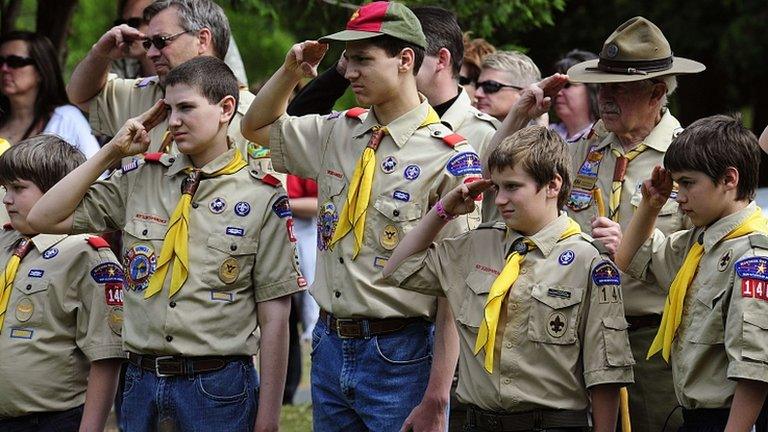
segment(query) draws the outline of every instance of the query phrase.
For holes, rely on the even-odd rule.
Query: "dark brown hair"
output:
[[[43,193],[47,191],[63,178],[86,160],[83,153],[57,135],[49,134],[41,134],[13,145],[0,156],[0,184],[4,185],[12,181],[23,180],[32,181]]]

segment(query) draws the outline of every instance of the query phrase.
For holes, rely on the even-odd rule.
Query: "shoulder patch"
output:
[[[448,147],[453,148],[458,144],[462,142],[466,142],[466,138],[465,138],[459,134],[455,133],[449,135],[441,137],[443,141]]]
[[[360,107],[355,107],[346,111],[345,116],[349,118],[355,118],[359,119],[362,115],[368,112],[368,110]]]
[[[488,222],[480,224],[476,229],[496,229],[500,230],[505,231],[507,228],[504,222],[498,221],[490,221],[492,222]]]
[[[471,174],[482,174],[482,172],[480,160],[477,154],[473,152],[461,152],[450,159],[446,165],[446,170],[451,174],[455,176],[461,176]]]
[[[768,257],[756,256],[740,259],[734,265],[735,271],[740,278],[762,281],[768,281]]]
[[[607,249],[601,241],[592,239],[590,242],[598,251],[601,255],[610,255],[609,251]]]
[[[144,88],[158,83],[158,77],[156,76],[152,76],[150,77],[146,77],[137,81],[135,85],[136,88]]]
[[[596,286],[615,285],[620,285],[620,273],[616,266],[611,261],[605,260],[595,266],[591,276],[593,282]]]
[[[121,170],[123,174],[124,174],[137,169],[139,167],[140,163],[140,159],[134,159],[129,163],[122,166]]]
[[[756,248],[768,250],[768,236],[760,233],[750,234],[749,237],[750,243],[753,248]]]
[[[90,236],[87,240],[87,242],[91,247],[95,249],[108,248],[110,247],[107,241],[102,238],[103,237],[95,236]]]

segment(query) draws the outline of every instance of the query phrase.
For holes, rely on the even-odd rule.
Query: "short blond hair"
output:
[[[498,51],[485,57],[482,64],[482,69],[493,69],[508,72],[511,76],[512,82],[506,83],[521,87],[526,87],[541,80],[541,73],[539,69],[531,59],[526,55],[516,51]]]

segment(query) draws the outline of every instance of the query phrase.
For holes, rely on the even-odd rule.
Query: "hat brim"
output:
[[[373,38],[385,34],[381,32],[373,32],[354,30],[344,30],[339,32],[324,36],[319,39],[319,41],[324,43],[334,41],[343,42],[363,40]]]
[[[696,61],[679,57],[673,57],[672,67],[666,70],[644,74],[631,74],[613,73],[602,71],[597,69],[598,59],[589,60],[575,65],[568,69],[567,74],[571,82],[580,83],[609,83],[630,82],[639,81],[656,77],[669,75],[690,74],[702,72],[706,69],[705,65]]]

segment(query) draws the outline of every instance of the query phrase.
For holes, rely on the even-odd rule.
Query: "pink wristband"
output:
[[[453,215],[448,213],[445,209],[443,205],[442,200],[440,200],[435,204],[435,209],[437,214],[442,220],[446,221],[450,221],[456,218],[457,216],[458,215]]]

